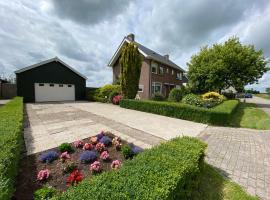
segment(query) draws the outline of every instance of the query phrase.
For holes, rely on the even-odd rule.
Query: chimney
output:
[[[127,35],[127,37],[130,41],[134,42],[135,40],[135,35],[133,33],[129,33],[131,34]]]
[[[169,60],[169,55],[167,54],[163,56],[166,58],[164,59]]]

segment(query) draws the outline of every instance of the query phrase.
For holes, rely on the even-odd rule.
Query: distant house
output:
[[[138,45],[138,49],[141,54],[144,58],[142,63],[141,72],[139,83],[139,89],[138,93],[141,99],[149,99],[155,93],[161,93],[167,97],[170,91],[174,88],[180,88],[183,84],[187,82],[187,79],[184,74],[186,70],[184,70],[169,59],[169,55],[161,55],[135,41],[135,37],[134,34],[130,34],[124,38],[108,64],[109,67],[112,67],[113,71],[113,81],[115,81],[119,78],[120,74],[120,69],[121,67],[119,61],[122,47],[126,43],[134,42]]]

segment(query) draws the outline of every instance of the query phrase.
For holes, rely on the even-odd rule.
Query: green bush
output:
[[[55,195],[56,197],[57,191],[57,190],[49,186],[45,186],[39,189],[34,192],[34,200],[49,200],[53,198]]]
[[[113,92],[119,92],[120,94],[121,90],[121,86],[119,85],[115,85],[107,84],[100,88],[99,95],[99,97],[104,98],[109,98],[110,94]]]
[[[167,116],[182,119],[198,122],[210,124],[221,125],[229,125],[230,119],[234,113],[239,103],[238,100],[229,100],[222,103],[213,108],[208,109],[189,105],[180,103],[167,102],[147,101],[142,101],[122,99],[120,103],[120,107],[131,109]]]
[[[74,152],[74,150],[72,146],[68,143],[62,143],[61,146],[60,144],[58,148],[61,153],[65,152],[72,153]]]
[[[86,92],[86,96],[87,100],[91,101],[95,101],[95,96],[97,96],[99,92],[99,88],[87,88]]]
[[[158,92],[156,94],[155,92],[152,96],[152,100],[157,101],[164,101],[165,99],[165,97],[163,96],[164,95]]]
[[[202,99],[199,95],[191,94],[189,94],[185,96],[184,97],[182,101],[182,103],[191,105],[199,107],[203,107],[204,105],[204,103]]]
[[[87,199],[98,200],[102,199],[106,200],[111,199],[124,200],[128,199],[141,200],[167,200],[190,199],[192,191],[198,187],[198,176],[203,162],[204,152],[206,145],[197,139],[186,137],[181,138],[176,138],[168,142],[166,142],[145,151],[137,155],[134,159],[126,161],[120,169],[104,173],[98,176],[93,177],[90,181],[86,180],[75,187],[70,188],[67,192],[62,194],[58,199],[62,200],[81,199]]]
[[[172,102],[180,102],[182,100],[183,96],[185,96],[187,93],[186,89],[184,88],[186,87],[182,87],[179,89],[175,88],[170,91],[169,95],[168,100]]]
[[[135,155],[134,154],[131,148],[132,147],[127,146],[129,145],[124,145],[123,147],[122,145],[121,151],[123,155],[126,159],[131,158]]]
[[[11,101],[4,106],[0,108],[0,145],[1,149],[0,154],[0,199],[2,200],[10,199],[14,191],[14,184],[18,171],[19,163],[23,142],[22,123],[23,125],[23,99],[20,97],[16,97]]]

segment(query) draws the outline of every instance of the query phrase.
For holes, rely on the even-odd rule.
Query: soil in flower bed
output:
[[[74,148],[75,152],[71,154],[70,153],[71,159],[64,162],[61,161],[60,158],[61,153],[59,152],[58,148],[54,148],[49,150],[28,156],[22,159],[21,161],[19,173],[16,184],[16,191],[13,200],[29,200],[33,199],[33,194],[35,191],[43,186],[47,185],[51,186],[59,191],[65,191],[69,187],[73,186],[67,186],[67,179],[71,173],[63,173],[63,169],[67,163],[71,162],[75,162],[78,166],[78,170],[83,173],[83,179],[89,179],[93,176],[90,170],[90,164],[86,164],[80,163],[79,159],[81,154],[84,150],[81,148],[75,148],[73,144],[71,144]],[[125,159],[121,151],[116,150],[115,146],[112,145],[106,148],[110,156],[109,160],[105,161],[101,160],[99,152],[97,161],[100,161],[102,169],[102,172],[113,170],[111,168],[111,164],[113,160],[119,160],[122,164],[125,160]],[[51,163],[43,163],[39,160],[41,154],[51,150],[53,150],[59,153],[59,158]],[[47,168],[50,172],[50,177],[44,182],[37,181],[37,175],[39,171]],[[105,135],[110,137],[111,139],[115,137],[112,133],[106,132]],[[81,140],[85,143],[90,143],[90,138]],[[125,141],[121,140],[122,145],[129,144]]]

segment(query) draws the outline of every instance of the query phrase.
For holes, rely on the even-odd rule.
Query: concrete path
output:
[[[76,103],[66,104],[78,109],[92,113],[120,123],[124,124],[128,126],[142,131],[147,133],[167,140],[179,136],[191,136],[195,137],[203,131],[207,126],[207,125],[199,123],[163,116],[144,112],[122,108],[111,104],[98,103],[92,102],[88,102],[84,103]]]
[[[255,96],[252,97],[254,98],[247,98],[246,101],[248,103],[254,103],[263,110],[270,116],[270,100],[269,100]]]
[[[10,99],[3,99],[5,100],[0,100],[0,106],[4,105],[10,101]]]
[[[206,161],[213,166],[225,176],[231,179],[235,182],[239,184],[247,190],[247,192],[253,195],[257,195],[262,199],[269,200],[270,198],[270,131],[261,131],[249,129],[221,127],[208,127],[199,137],[207,143],[208,147],[206,155]]]

